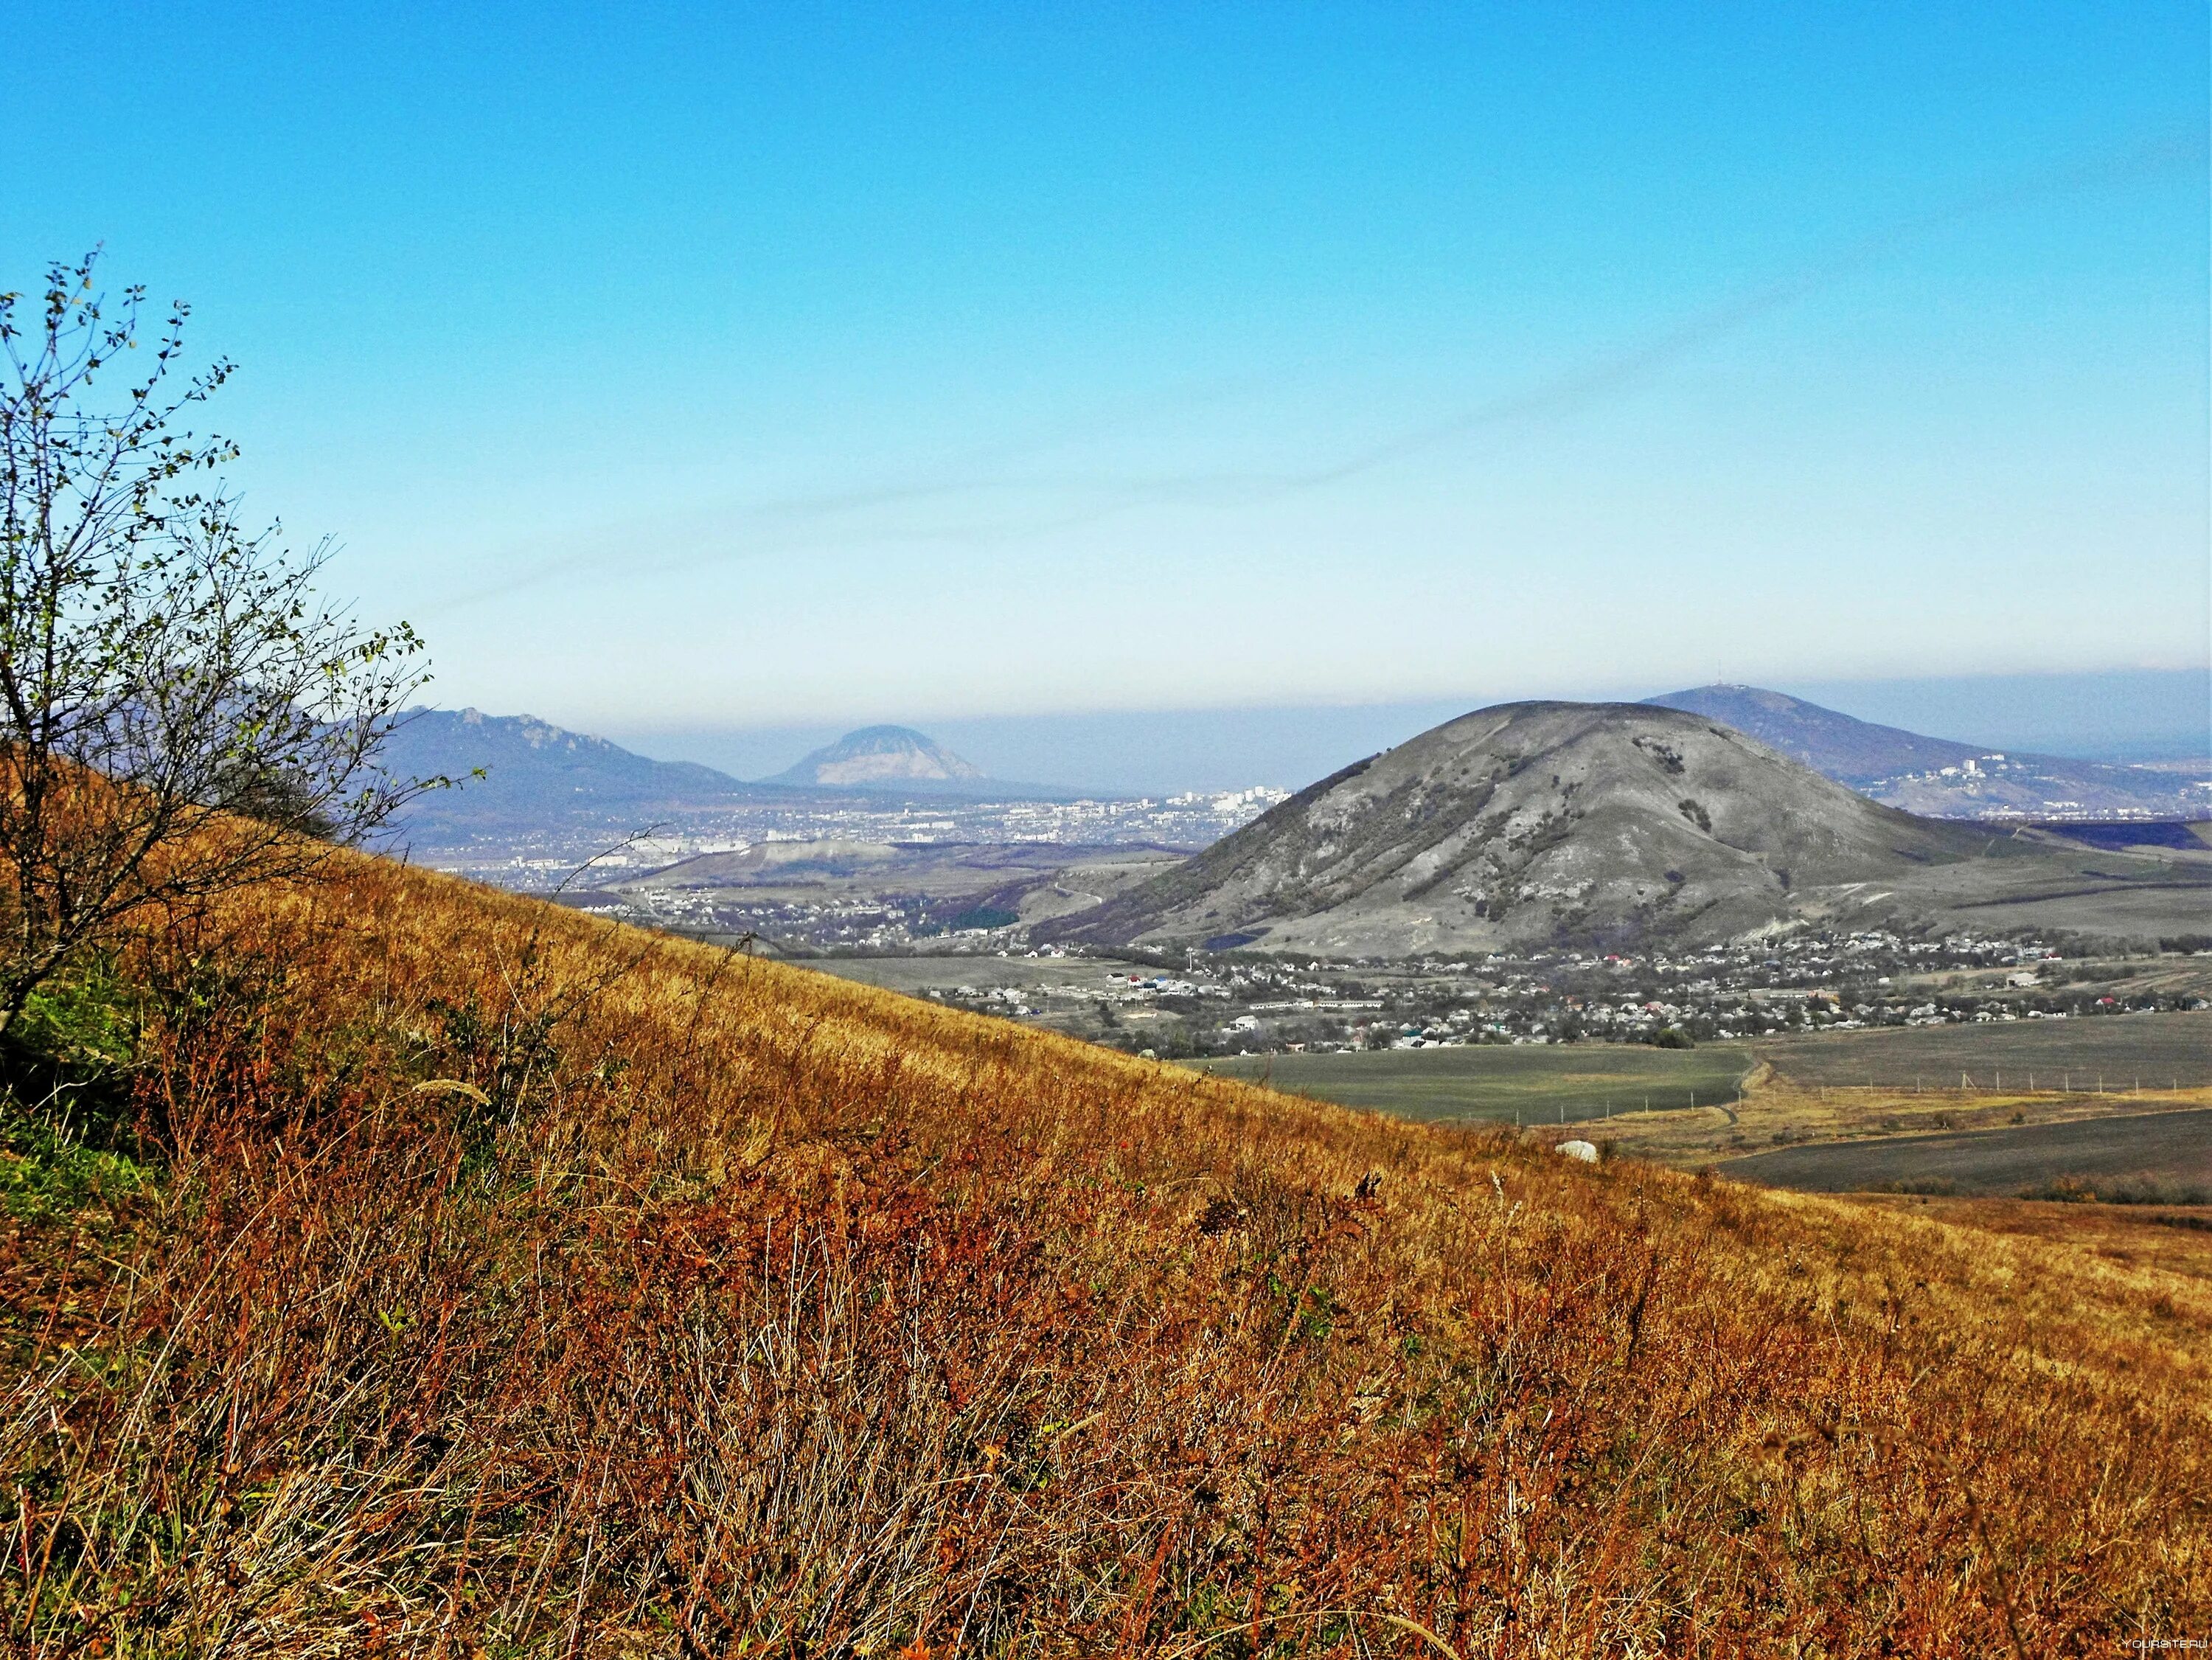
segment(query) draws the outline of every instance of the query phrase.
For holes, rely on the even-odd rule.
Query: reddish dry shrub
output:
[[[2211,1596],[2202,1307],[2137,1311],[2070,1281],[2060,1351],[2034,1298],[1990,1306],[1988,1265],[1942,1230],[1637,1167],[1569,1168],[1528,1146],[1299,1104],[789,970],[651,938],[382,864],[356,861],[336,888],[241,899],[220,939],[149,935],[135,969],[161,996],[144,1105],[171,1176],[107,1231],[17,1231],[3,1418],[9,1637],[33,1653],[320,1654],[930,1652],[2086,1653],[2199,1627]]]

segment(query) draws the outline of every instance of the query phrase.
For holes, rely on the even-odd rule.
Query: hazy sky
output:
[[[1139,6],[71,7],[67,43],[0,93],[18,147],[0,203],[0,282],[28,287],[41,263],[104,241],[112,277],[194,301],[198,339],[244,366],[213,423],[246,447],[234,476],[254,512],[345,544],[333,581],[431,639],[440,700],[623,733],[1068,712],[1647,690],[1715,678],[1771,682],[2201,665],[2208,655],[2206,7],[2203,5]],[[59,14],[6,0],[10,40],[55,35]]]

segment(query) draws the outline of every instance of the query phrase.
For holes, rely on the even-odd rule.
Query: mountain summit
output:
[[[2175,873],[2152,867],[2086,871],[2042,838],[1921,818],[1881,805],[1710,719],[1650,705],[1534,702],[1498,706],[1461,717],[1321,781],[1179,867],[1039,933],[1102,944],[1308,951],[1383,958],[1565,945],[1609,948],[1650,943],[1707,944],[1802,921],[1858,926],[1920,917],[1963,904],[1993,908],[2046,893],[2055,898],[2148,882],[2172,889]],[[1982,909],[1983,927],[2016,923],[2011,914]],[[2201,907],[2203,873],[2179,873]],[[2181,901],[2165,891],[2156,897],[2169,912]]]
[[[764,782],[784,785],[882,790],[977,781],[985,777],[981,769],[946,750],[919,731],[888,724],[859,729],[806,756],[791,768]]]

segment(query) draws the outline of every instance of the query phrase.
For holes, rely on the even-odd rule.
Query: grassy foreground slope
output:
[[[2074,1654],[2203,1631],[2212,1592],[2212,1288],[2065,1248],[1638,1166],[1577,1167],[1510,1136],[1412,1125],[1264,1092],[364,860],[322,893],[252,895],[217,939],[148,940],[128,968],[160,993],[143,1099],[167,1176],[68,1219],[11,1225],[0,1391],[0,1600],[10,1648],[49,1655],[717,1655],[734,1653]]]

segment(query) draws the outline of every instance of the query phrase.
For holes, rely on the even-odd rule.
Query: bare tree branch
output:
[[[140,909],[194,904],[246,882],[307,871],[333,844],[357,842],[430,781],[393,781],[376,763],[398,711],[424,680],[421,642],[407,625],[368,631],[317,597],[314,582],[331,552],[327,542],[293,553],[276,529],[248,532],[215,473],[238,452],[227,440],[198,437],[180,425],[233,372],[225,360],[180,385],[185,306],[170,310],[141,376],[105,407],[106,379],[140,349],[141,288],[111,303],[96,288],[96,254],[50,269],[40,306],[0,293],[0,1031],[7,1030],[39,983]]]

